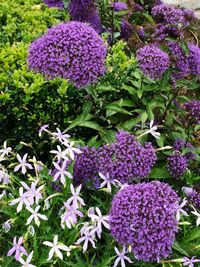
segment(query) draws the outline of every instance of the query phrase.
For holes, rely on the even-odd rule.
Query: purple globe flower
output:
[[[111,179],[112,180],[116,179],[122,183],[131,183],[135,180],[138,180],[147,177],[156,161],[156,153],[151,143],[147,143],[143,146],[136,140],[134,136],[126,132],[121,131],[116,136],[116,141],[110,145],[105,145],[98,148],[87,148],[82,149],[83,153],[77,156],[74,166],[74,180],[76,184],[84,183],[82,184],[93,183],[97,188],[100,183],[98,173],[100,172],[106,175],[108,172]]]
[[[47,79],[51,79],[58,77],[68,79],[79,88],[82,88],[96,82],[98,77],[105,73],[105,69],[106,47],[103,42],[103,41],[94,29],[84,23],[78,22],[70,22],[66,23],[62,23],[49,29],[47,33],[40,38],[33,42],[29,48],[28,62],[29,68],[46,76]]]
[[[178,203],[180,200],[176,193],[168,184],[157,181],[154,181],[149,183],[144,183],[128,186],[118,192],[114,197],[111,208],[109,213],[111,233],[118,243],[127,246],[131,245],[135,257],[139,260],[154,262],[164,258],[167,258],[171,252],[172,247],[175,237],[175,235],[178,231],[177,222],[175,216],[177,211]]]
[[[49,6],[50,7],[54,7],[63,8],[63,1],[61,0],[44,0],[45,4]]]
[[[112,8],[113,7],[115,11],[119,11],[126,10],[128,8],[126,3],[124,2],[113,2],[112,4]]]
[[[186,102],[183,106],[183,107],[188,113],[189,117],[197,123],[200,123],[200,100],[192,100],[188,102]]]
[[[176,42],[168,42],[168,46],[171,54],[173,58],[173,65],[175,72],[174,70],[173,77],[176,79],[184,78],[186,76],[190,73],[189,64],[187,57],[185,53],[178,43]]]
[[[177,154],[170,155],[168,158],[168,163],[167,167],[169,172],[170,172],[171,176],[177,179],[181,177],[185,172],[188,165],[186,157],[182,155],[175,153]]]
[[[188,44],[189,51],[188,62],[189,62],[189,66],[191,74],[198,75],[200,75],[200,48],[197,46],[193,44]]]
[[[190,16],[191,14],[181,9],[175,8],[169,5],[163,4],[159,4],[161,5],[157,5],[152,8],[152,14],[159,23],[172,24],[176,25],[180,23],[181,24],[185,26],[188,26],[189,24]]]
[[[134,26],[129,22],[127,18],[124,18],[122,21],[120,32],[121,34],[121,38],[127,41],[132,35],[133,34]]]
[[[198,208],[200,208],[200,195],[199,186],[197,190],[196,191],[196,186],[193,188],[183,187],[183,191],[184,191],[187,197],[187,201],[195,207]]]
[[[174,144],[173,147],[174,150],[176,151],[183,152],[184,149],[188,149],[193,150],[195,149],[193,145],[189,142],[184,141],[186,140],[181,139],[177,139]],[[185,156],[188,161],[193,160],[196,158],[196,155],[190,151],[190,152],[185,153]]]
[[[158,80],[162,78],[162,76],[167,69],[168,69],[170,64],[170,60],[168,54],[163,51],[159,48],[154,45],[147,45],[142,48],[140,48],[137,52],[137,57],[139,64],[140,67],[144,74],[148,76],[152,79],[154,80]]]
[[[99,33],[103,32],[102,31],[102,27],[100,17],[98,13],[98,11],[95,4],[95,0],[89,0],[85,1],[81,0],[71,0],[69,4],[69,13],[71,17],[71,20],[74,21],[87,22],[91,26]]]

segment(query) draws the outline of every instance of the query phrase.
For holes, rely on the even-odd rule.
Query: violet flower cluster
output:
[[[169,68],[170,64],[170,59],[167,53],[166,53],[159,48],[154,45],[145,45],[144,47],[139,49],[137,52],[137,60],[138,58],[139,65],[144,74],[148,76],[153,80],[157,80],[161,79],[165,71]]]
[[[183,108],[187,111],[189,116],[194,122],[199,123],[200,123],[200,100],[193,100],[186,102],[183,106]]]
[[[193,150],[194,151],[195,149],[193,145],[189,142],[186,141],[182,139],[177,139],[174,144],[173,147],[174,150],[177,151],[181,152],[181,154],[184,150],[185,149]],[[185,153],[185,156],[188,161],[196,159],[196,155],[191,151]]]
[[[191,11],[190,13],[187,11],[177,8],[171,6],[166,4],[161,4],[153,7],[151,12],[157,22],[161,23],[170,24],[175,24],[173,25],[182,24],[183,26],[187,26],[189,25],[189,21],[193,18],[193,14]]]
[[[181,155],[178,153],[176,153],[171,155],[167,158],[168,162],[167,168],[171,175],[173,177],[177,179],[181,177],[185,172],[188,165],[188,163],[187,159],[185,155]]]
[[[49,29],[47,33],[40,38],[33,42],[29,48],[28,62],[29,68],[30,68],[45,75],[47,79],[52,79],[56,77],[60,77],[65,79],[69,79],[72,83],[80,89],[97,81],[97,78],[105,73],[105,67],[106,47],[103,42],[103,41],[93,28],[81,22],[69,22],[67,23],[62,23]]]
[[[63,8],[63,1],[61,0],[44,0],[45,4],[49,6],[50,7],[54,7]]]
[[[95,0],[86,0],[88,1],[82,0],[71,0],[69,4],[69,13],[71,17],[71,20],[74,21],[86,22],[91,26],[99,33],[103,32],[102,31],[102,27],[100,17],[97,9],[95,4]]]
[[[75,161],[74,168],[74,180],[76,184],[89,184],[98,188],[100,184],[99,172],[105,175],[108,173],[111,181],[116,180],[123,184],[126,183],[131,183],[135,180],[139,180],[148,176],[152,168],[155,163],[157,158],[156,153],[151,143],[145,143],[143,147],[138,140],[136,140],[134,136],[126,132],[121,131],[116,134],[116,141],[109,145],[104,145],[98,148],[92,148],[86,147],[82,149],[83,153],[77,156]]]
[[[178,208],[178,204],[180,200],[177,194],[168,184],[157,181],[153,181],[153,182],[127,186],[119,191],[114,197],[111,208],[109,213],[111,233],[118,243],[127,247],[131,245],[132,251],[136,259],[140,260],[153,262],[168,257],[171,252],[172,246],[175,238],[175,234],[178,232],[177,221],[175,217]]]
[[[193,188],[183,187],[183,190],[187,197],[187,201],[195,207],[198,208],[200,208],[200,196],[199,185],[198,187],[194,186]]]
[[[113,2],[112,4],[112,8],[113,7],[115,11],[119,11],[126,10],[128,8],[126,3],[124,2]]]

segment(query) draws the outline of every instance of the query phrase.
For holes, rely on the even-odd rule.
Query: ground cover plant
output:
[[[130,0],[121,2],[104,0],[25,0],[2,0],[0,4],[0,116],[1,120],[0,131],[0,266],[6,267],[25,266],[115,267],[120,266],[159,266],[166,267],[187,266],[191,267],[200,266],[200,99],[200,51],[198,36],[198,23],[194,16],[193,11],[170,6],[159,0]]]

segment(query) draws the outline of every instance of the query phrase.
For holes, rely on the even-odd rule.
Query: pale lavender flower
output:
[[[64,159],[64,160],[68,161],[70,159],[66,156],[67,154],[67,150],[62,150],[62,149],[58,144],[57,146],[57,150],[51,150],[50,153],[57,155],[54,157],[56,157],[58,161],[60,161]]]
[[[0,195],[0,199],[1,199],[6,195],[6,191],[4,189],[3,191]]]
[[[183,257],[184,260],[183,265],[183,266],[194,267],[195,266],[194,263],[200,262],[200,260],[199,259],[195,259],[195,257],[193,257],[190,259],[186,257]]]
[[[198,213],[196,209],[193,207],[194,211],[190,212],[193,214],[196,216],[197,216],[197,218],[196,225],[199,226],[200,224],[200,213]]]
[[[36,267],[36,266],[29,263],[31,262],[33,255],[33,250],[28,256],[26,260],[26,261],[22,258],[19,259],[19,262],[23,265],[20,267]]]
[[[54,238],[53,243],[46,241],[43,242],[44,245],[51,247],[51,250],[49,252],[49,256],[47,260],[51,260],[54,254],[62,260],[63,260],[63,256],[61,252],[59,251],[62,250],[63,250],[67,252],[70,252],[70,248],[66,246],[63,244],[59,244],[58,241],[58,235],[55,235]]]
[[[68,199],[67,202],[69,204],[73,203],[73,205],[76,209],[77,208],[80,206],[84,206],[85,204],[83,199],[79,196],[82,186],[83,185],[80,185],[75,189],[72,183],[70,186],[70,189],[73,196]]]
[[[6,185],[10,183],[10,177],[4,170],[0,170],[0,182],[1,182]]]
[[[117,259],[116,259],[114,264],[113,267],[117,267],[120,262],[121,266],[122,267],[126,267],[125,262],[125,260],[129,262],[129,263],[133,263],[130,259],[129,257],[125,256],[125,255],[127,252],[126,248],[124,245],[123,248],[121,252],[117,249],[117,247],[114,248],[117,255]]]
[[[110,177],[108,172],[106,175],[103,175],[103,174],[99,172],[99,174],[100,178],[104,181],[100,184],[100,188],[102,188],[106,186],[109,193],[111,193],[112,189],[111,185],[115,185],[115,181],[113,181]]]
[[[179,205],[178,206],[177,212],[176,215],[176,220],[179,221],[181,216],[182,213],[184,216],[189,216],[186,211],[183,210],[183,207],[187,204],[187,200],[184,198],[182,203]]]
[[[5,156],[9,157],[10,152],[11,154],[12,148],[11,147],[7,147],[7,141],[5,141],[3,145],[3,149],[0,150],[0,155],[1,153],[0,158],[0,162],[3,158],[4,159]]]
[[[110,229],[110,226],[108,222],[109,220],[109,216],[107,215],[102,215],[102,214],[99,208],[97,207],[96,206],[96,211],[97,215],[95,214],[90,214],[89,218],[90,217],[92,221],[92,222],[96,222],[97,223],[97,227],[100,233],[101,231],[102,233],[102,224],[105,228]]]
[[[78,210],[77,207],[76,207],[72,204],[73,205],[69,205],[66,201],[64,204],[66,210],[64,214],[62,214],[61,219],[61,227],[64,228],[66,224],[67,228],[71,229],[73,225],[75,225],[77,222],[77,217],[80,216],[78,217],[83,217],[83,213]]]
[[[3,222],[2,228],[3,228],[5,233],[9,232],[11,228],[11,224],[13,221],[14,220],[11,219],[7,220],[4,224]]]
[[[32,182],[30,187],[24,182],[22,181],[20,182],[22,185],[27,191],[26,194],[27,192],[28,199],[30,204],[33,205],[34,203],[38,204],[39,200],[42,199],[42,196],[40,192],[44,187],[46,185],[42,185],[36,189],[37,183],[38,185],[39,180],[34,181],[36,182]]]
[[[70,142],[64,142],[63,145],[65,145],[67,147],[66,151],[69,156],[73,161],[75,157],[75,154],[80,154],[82,153],[80,149],[73,147],[75,143],[73,142],[68,143]]]
[[[16,199],[15,199],[12,201],[11,202],[9,205],[17,205],[15,204],[19,203],[17,209],[17,213],[19,213],[22,209],[24,204],[27,208],[28,207],[30,206],[30,202],[28,200],[28,196],[27,191],[25,194],[23,191],[23,187],[20,187],[19,190],[19,195],[20,197]]]
[[[39,130],[39,137],[41,137],[42,133],[43,132],[45,131],[48,132],[50,131],[47,131],[48,126],[49,128],[49,124],[47,124],[42,126],[41,126]]]
[[[76,241],[75,244],[79,245],[80,243],[84,242],[83,247],[83,252],[85,252],[88,248],[89,242],[91,243],[93,248],[97,248],[96,247],[95,243],[93,239],[93,234],[89,231],[85,231],[83,236]]]
[[[14,172],[18,171],[21,167],[21,169],[22,174],[25,174],[27,170],[26,171],[27,167],[29,169],[33,169],[32,165],[29,163],[27,163],[27,158],[28,154],[26,153],[23,157],[22,159],[21,157],[18,153],[17,156],[17,158],[20,164],[19,164],[15,167]]]
[[[48,218],[46,216],[39,213],[38,212],[40,208],[40,206],[37,206],[34,211],[31,207],[27,207],[27,210],[33,214],[27,219],[27,221],[26,225],[29,225],[32,221],[34,219],[35,223],[39,228],[40,224],[40,219],[44,220],[48,220]]]
[[[153,127],[154,122],[152,119],[150,122],[150,126],[149,130],[148,130],[141,134],[138,138],[140,138],[145,135],[150,134],[156,138],[157,139],[161,138],[160,137],[160,133],[158,132],[157,131],[157,126],[154,125]]]
[[[66,180],[65,176],[69,177],[71,180],[73,177],[70,172],[66,171],[67,162],[66,160],[64,161],[63,162],[61,166],[57,163],[53,162],[53,164],[57,171],[54,176],[54,181],[55,181],[59,178],[62,184],[64,185]]]
[[[17,243],[17,237],[15,236],[13,240],[13,247],[8,251],[7,256],[11,256],[15,251],[15,257],[16,261],[19,261],[20,257],[20,255],[21,253],[27,256],[28,256],[28,254],[26,250],[22,245],[24,241],[23,237],[20,237]]]
[[[67,142],[68,142],[68,138],[70,138],[70,135],[66,134],[65,132],[61,132],[59,128],[56,128],[57,132],[53,132],[52,135],[58,140],[62,143]]]

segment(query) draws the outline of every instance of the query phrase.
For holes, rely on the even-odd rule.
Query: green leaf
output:
[[[125,114],[132,115],[132,113],[123,108],[116,104],[110,104],[106,106],[106,109],[110,111],[112,111],[116,113],[120,113]],[[106,116],[108,117],[111,115],[107,116],[109,115]]]
[[[123,83],[122,89],[127,90],[131,95],[135,95],[137,92],[137,91],[134,87],[124,84]]]
[[[120,127],[126,130],[131,131],[135,125],[139,122],[140,122],[140,118],[138,117],[134,118],[133,118],[127,121],[126,121],[120,125]]]
[[[83,124],[93,118],[93,115],[86,113],[82,113],[82,114],[77,117],[77,118],[72,121],[66,130],[68,131],[73,128],[77,126],[81,126],[79,125]]]
[[[79,124],[78,126],[90,128],[95,130],[100,131],[103,129],[101,127],[97,122],[93,121],[86,121],[84,122]]]
[[[118,90],[113,87],[109,85],[108,86],[104,85],[100,85],[96,87],[96,91],[99,92],[107,92],[105,91],[112,92],[113,91],[118,92]]]
[[[181,247],[181,246],[176,240],[173,245],[173,249],[174,249],[183,255],[188,256],[189,258],[189,254],[188,254],[186,250],[185,252],[185,249]]]
[[[164,168],[162,167],[160,168],[153,168],[149,176],[151,178],[156,179],[160,179],[171,178],[171,177],[169,173],[165,167]]]
[[[145,112],[143,112],[140,118],[143,125],[145,123],[148,117],[146,110]]]

